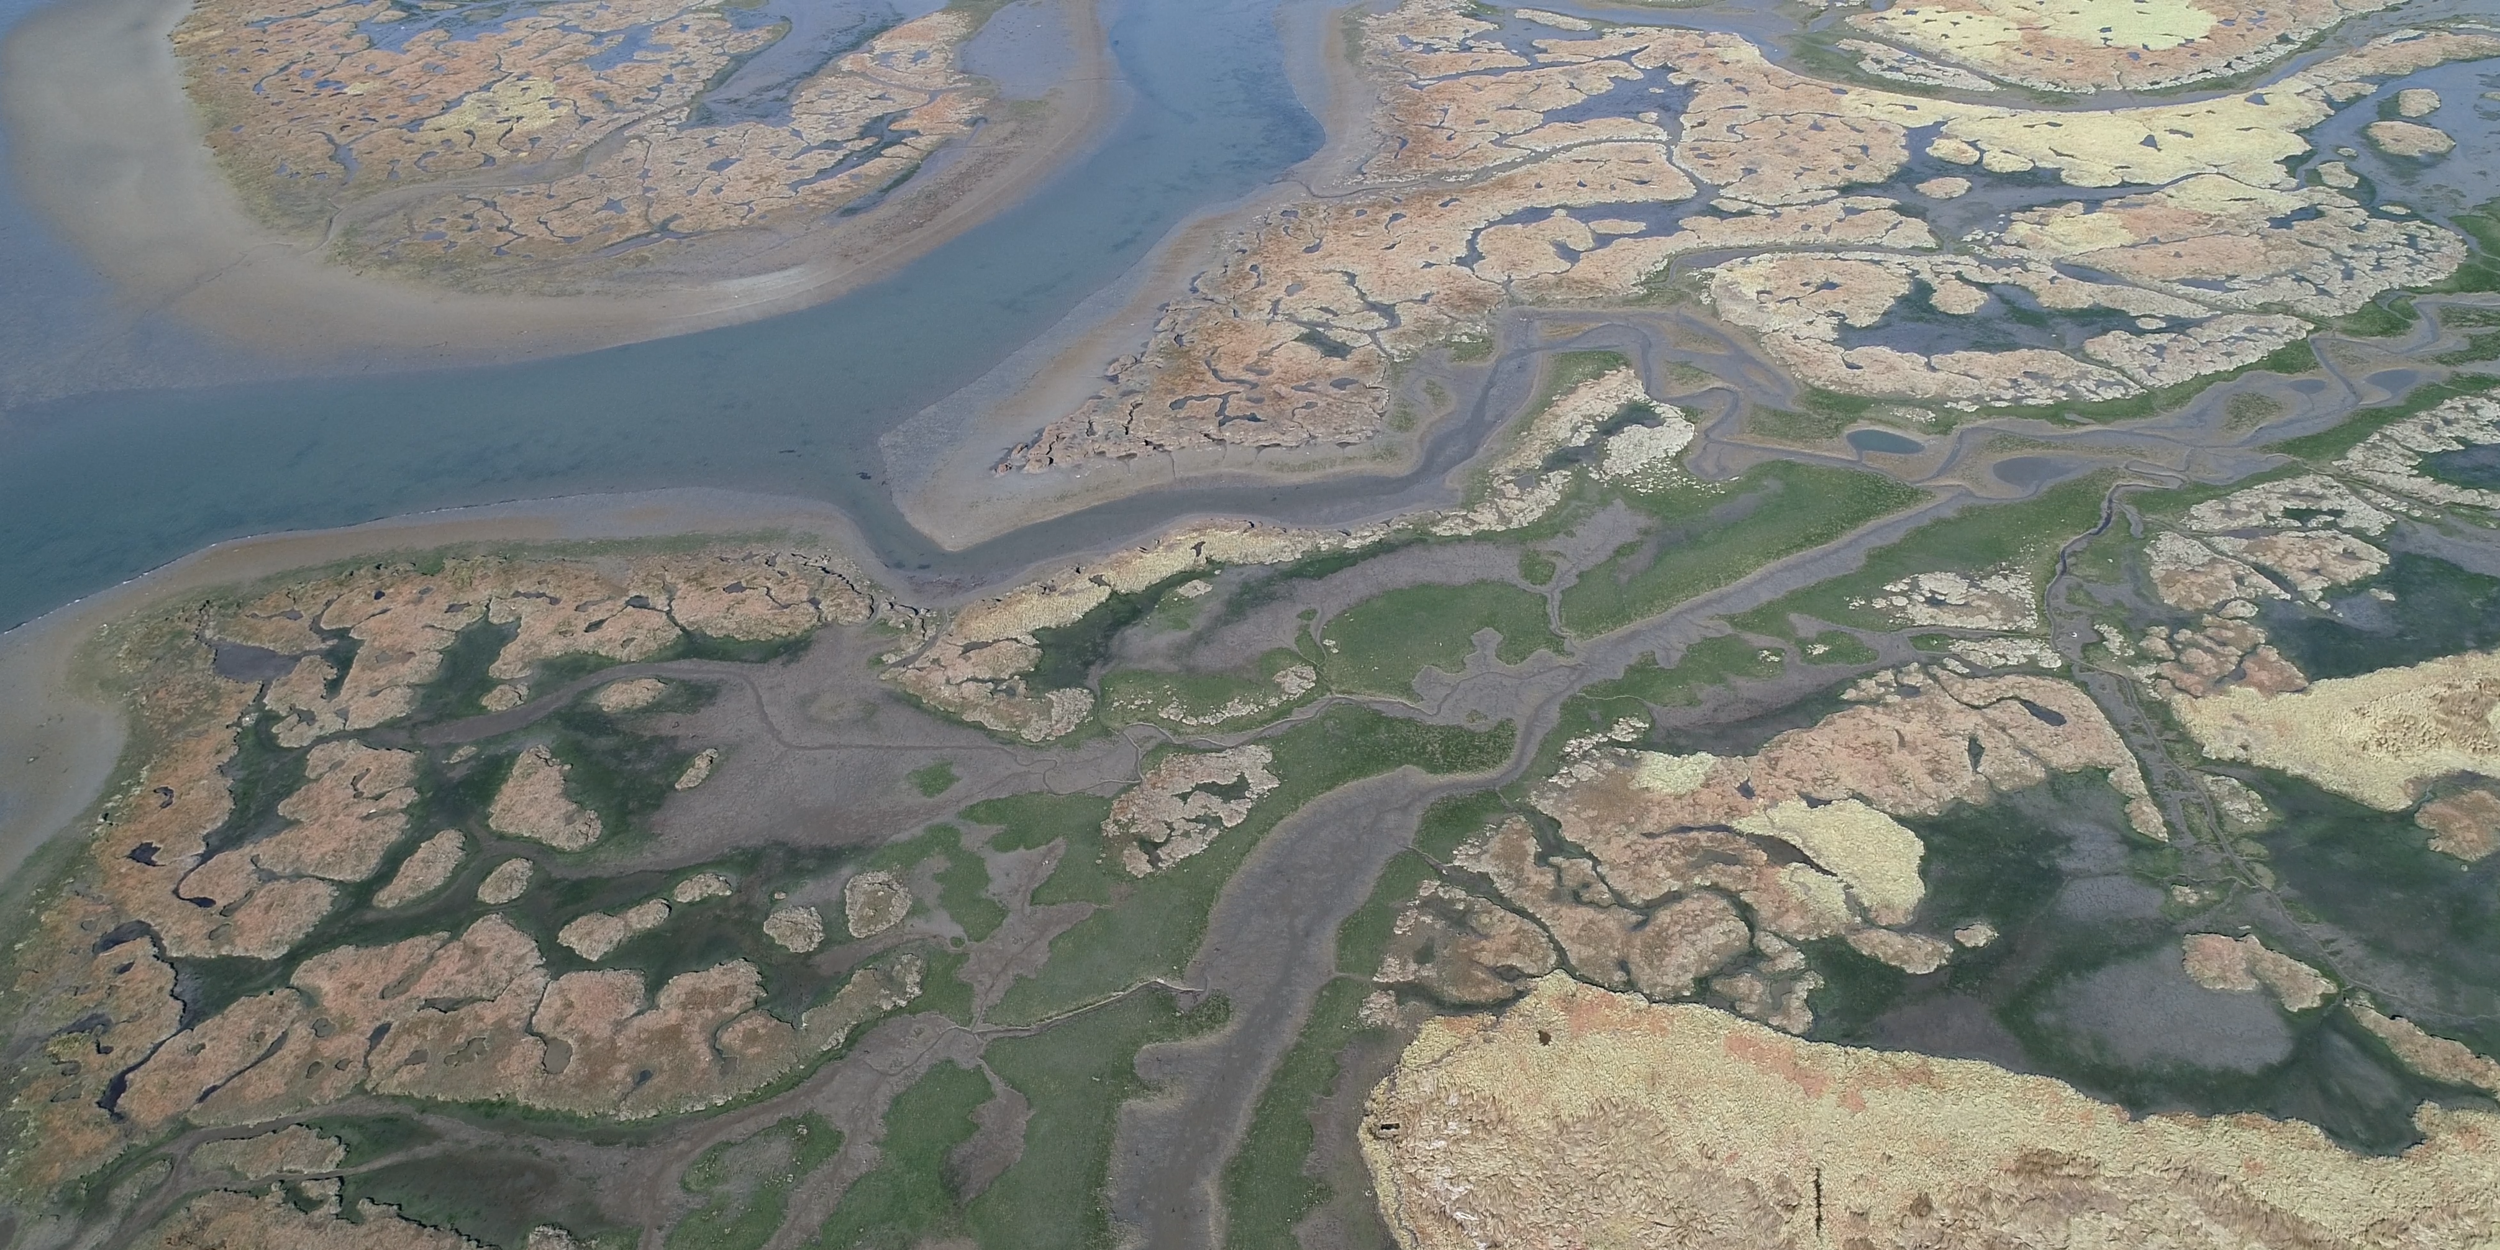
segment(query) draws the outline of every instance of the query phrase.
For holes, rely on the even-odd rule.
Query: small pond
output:
[[[1862,452],[1904,455],[1915,454],[1925,449],[1923,443],[1900,434],[1882,429],[1865,428],[1850,431],[1844,438],[1848,445]]]

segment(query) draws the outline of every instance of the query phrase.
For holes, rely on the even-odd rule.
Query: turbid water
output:
[[[966,583],[1143,530],[1181,512],[1249,512],[1323,523],[1375,514],[1430,495],[1486,428],[1515,411],[1534,357],[1512,354],[1433,437],[1421,461],[1391,476],[1278,485],[1202,486],[1126,499],[958,552],[938,548],[897,512],[886,475],[905,421],[976,380],[1131,271],[1179,222],[1257,191],[1319,148],[1322,129],[1296,98],[1279,13],[1323,0],[1225,0],[1189,6],[1105,0],[1102,23],[1124,87],[1124,110],[1089,154],[1011,209],[930,252],[892,278],[805,312],[697,334],[537,362],[461,370],[101,391],[74,375],[52,388],[88,392],[0,411],[0,629],[221,539],[497,501],[696,485],[819,501],[844,511],[879,558],[908,573]],[[112,294],[50,238],[0,178],[0,370],[42,359],[46,369],[150,383],[248,372],[252,364],[143,316],[109,342],[81,329],[104,320]],[[1776,45],[1794,28],[1748,7],[1713,18]],[[1864,431],[1849,440],[1856,451],[1908,453]],[[1745,400],[1778,403],[1785,386],[1738,386]],[[0,29],[23,20],[34,7],[0,0]],[[882,10],[887,0],[842,0],[826,12]],[[2017,462],[1999,469],[2000,483],[2036,487]],[[2349,411],[2352,396],[2338,395],[2313,406]],[[0,402],[29,388],[0,384]]]
[[[897,517],[882,482],[878,434],[970,380],[1128,268],[1185,216],[1253,191],[1317,149],[1322,131],[1287,84],[1274,0],[1224,0],[1187,6],[1110,0],[1102,14],[1128,103],[1097,149],[1012,209],[936,249],[892,278],[815,309],[746,325],[541,362],[466,370],[93,393],[23,406],[0,416],[0,628],[219,539],[272,530],[341,525],[410,511],[508,499],[692,485],[824,499],[850,512],[888,562],[911,569],[945,558]],[[104,297],[54,243],[27,232],[30,213],[10,193],[0,219],[20,223],[5,240],[18,319],[2,324],[22,346],[49,334],[46,316],[91,315]]]
[[[1924,443],[1892,432],[1878,429],[1859,429],[1848,432],[1845,442],[1861,451],[1900,455],[1915,455],[1924,449]]]

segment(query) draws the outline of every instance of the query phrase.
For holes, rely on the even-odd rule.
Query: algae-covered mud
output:
[[[691,442],[569,455],[561,411],[482,411],[531,453],[494,472],[436,456],[378,498],[706,483],[744,488],[522,502],[216,545],[0,637],[0,1247],[724,1248],[875,1247],[2465,1247],[2500,1241],[2500,233],[2486,161],[2500,111],[2500,28],[2438,3],[1560,6],[1383,2],[1259,14],[1329,138],[1289,179],[1203,208],[1066,315],[932,384],[909,413],[861,398],[836,491],[735,456],[617,482],[597,474]],[[1011,98],[1085,61],[1013,67],[978,32],[1031,30],[1040,10],[428,5],[262,11],[204,0],[166,28],[222,184],[268,228],[326,220],[321,266],[483,298],[663,280],[937,196]],[[238,473],[162,470],[175,501],[347,471],[311,452]],[[664,423],[606,378],[611,445]],[[79,513],[0,500],[17,534],[56,534]],[[423,447],[399,415],[346,408],[353,432]],[[766,427],[727,416],[682,438],[726,445]],[[143,532],[174,506],[132,498],[115,524]],[[75,447],[51,411],[29,445]],[[558,374],[495,374],[545,397]]]

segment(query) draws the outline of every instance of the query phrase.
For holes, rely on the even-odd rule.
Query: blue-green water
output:
[[[0,414],[0,629],[217,540],[254,533],[341,525],[432,508],[514,499],[677,486],[710,486],[828,500],[849,511],[891,565],[997,566],[1018,554],[1001,548],[944,556],[900,519],[884,486],[878,435],[974,378],[1123,272],[1185,214],[1247,193],[1316,150],[1322,133],[1287,86],[1273,0],[1106,0],[1103,21],[1132,102],[1099,148],[1004,214],[933,251],[891,279],[815,309],[747,325],[531,364],[417,374],[84,395]],[[0,187],[0,220],[29,221],[29,213]],[[10,282],[14,299],[41,301],[52,287]]]
[[[1848,445],[1861,451],[1894,454],[1915,454],[1923,450],[1924,444],[1905,436],[1880,429],[1858,429],[1848,433],[1844,438]]]

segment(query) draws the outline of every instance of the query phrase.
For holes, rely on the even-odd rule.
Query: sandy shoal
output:
[[[1049,422],[1083,405],[1102,386],[1104,366],[1149,339],[1164,304],[1188,291],[1193,279],[1213,262],[1225,237],[1259,215],[1345,186],[1380,141],[1372,119],[1375,88],[1344,51],[1343,0],[1286,0],[1277,10],[1288,84],[1328,137],[1319,151],[1246,199],[1205,209],[1176,224],[1122,279],[1082,302],[1050,329],[967,386],[889,432],[883,440],[899,510],[914,527],[946,550],[961,550],[1019,529],[1188,478],[1228,479],[1234,482],[1306,483],[1331,471],[1396,474],[1412,466],[1365,460],[1365,451],[1230,448],[1199,456],[1099,462],[1042,473],[992,472],[1002,457]]]

